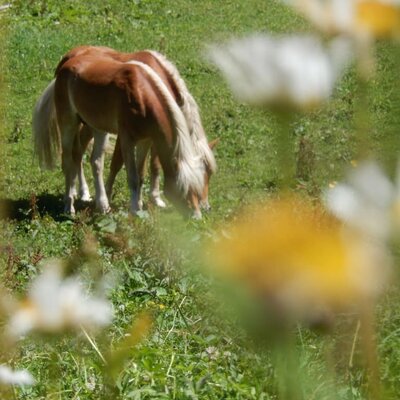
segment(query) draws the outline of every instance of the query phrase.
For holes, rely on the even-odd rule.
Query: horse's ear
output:
[[[213,140],[208,143],[210,149],[213,150],[215,146],[219,143],[220,139],[221,138],[217,138]]]

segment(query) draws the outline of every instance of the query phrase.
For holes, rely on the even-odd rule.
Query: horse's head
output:
[[[177,184],[177,180],[173,178],[175,174],[165,174],[164,189],[164,193],[167,199],[173,203],[183,214],[187,216],[191,215],[194,219],[201,219],[201,210],[209,211],[211,207],[208,200],[209,186],[210,179],[214,169],[210,167],[206,161],[202,162],[203,168],[203,186],[200,192],[194,189],[190,185],[186,192]],[[215,139],[208,144],[212,151],[219,141],[219,139]],[[174,165],[174,170],[178,171],[179,167],[178,164]]]

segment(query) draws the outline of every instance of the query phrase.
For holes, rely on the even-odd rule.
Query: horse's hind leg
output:
[[[91,197],[88,185],[84,174],[83,161],[83,156],[87,148],[89,143],[93,137],[93,133],[90,127],[86,125],[82,125],[79,135],[79,140],[80,144],[79,148],[81,153],[79,154],[80,158],[78,175],[79,187],[79,196],[81,200],[87,202],[91,201]]]
[[[166,206],[165,202],[162,200],[160,190],[160,180],[161,166],[159,158],[156,152],[154,144],[151,148],[151,154],[150,169],[151,173],[150,192],[151,199],[157,206],[161,208],[165,208]]]
[[[79,132],[79,122],[74,119],[67,121],[60,121],[59,125],[61,130],[62,150],[62,168],[65,178],[65,207],[64,211],[71,215],[75,214],[74,199],[76,193],[75,184],[79,168],[79,162],[74,155],[77,151],[76,147],[77,143],[76,138]]]
[[[104,163],[104,155],[108,140],[108,135],[106,132],[96,131],[94,133],[94,140],[93,149],[91,157],[91,163],[94,180],[96,195],[96,207],[100,212],[104,213],[108,212],[110,208],[108,199],[105,188],[103,179]]]

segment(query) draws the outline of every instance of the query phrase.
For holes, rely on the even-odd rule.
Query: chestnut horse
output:
[[[145,51],[134,53],[121,53],[106,47],[82,46],[72,50],[63,57],[56,70],[56,75],[62,69],[63,65],[74,57],[81,56],[103,56],[122,61],[129,60],[140,61],[152,67],[162,79],[181,109],[189,126],[190,134],[194,145],[204,164],[205,174],[205,184],[200,198],[191,188],[188,194],[190,202],[196,216],[201,216],[199,205],[208,208],[208,184],[210,176],[215,170],[215,161],[211,149],[217,141],[210,142],[210,149],[207,144],[206,137],[202,126],[197,104],[189,92],[176,67],[160,54],[153,51]],[[52,155],[57,147],[57,138],[50,138],[57,131],[48,128],[54,125],[54,113],[52,109],[52,102],[55,83],[51,83],[36,104],[33,116],[33,127],[36,151],[42,164],[46,166],[51,166],[54,157]],[[95,144],[92,156],[92,166],[96,181],[96,175],[102,174],[102,155],[105,143],[105,135],[98,134],[94,138],[99,138]],[[151,166],[152,166],[151,192],[154,202],[160,206],[164,205],[159,195],[159,161],[152,150]],[[107,191],[110,196],[115,176],[122,166],[122,157],[118,138],[112,161],[110,174],[107,186]],[[144,169],[144,162],[150,147],[148,143],[144,143],[138,147],[138,164],[140,187],[143,181]],[[104,191],[101,177],[101,184],[96,186],[96,193],[101,193],[97,196],[96,205],[100,210],[105,211],[108,206],[107,198]],[[91,128],[83,123],[79,137],[83,151],[92,136]],[[83,199],[90,198],[85,178],[83,174],[83,169],[79,167],[80,194]],[[79,159],[79,154],[74,156]],[[98,152],[100,156],[95,157]]]
[[[58,125],[61,134],[62,154],[62,166],[66,183],[65,210],[70,213],[74,213],[74,184],[82,161],[74,158],[74,150],[79,139],[79,130],[82,122],[90,127],[95,137],[94,153],[103,155],[106,132],[118,133],[120,141],[120,147],[126,169],[131,196],[131,211],[134,213],[140,209],[140,187],[135,157],[134,148],[139,141],[151,139],[156,149],[165,175],[165,195],[182,209],[187,208],[186,197],[190,189],[200,196],[204,186],[204,166],[193,145],[185,117],[159,75],[147,65],[138,61],[120,62],[107,57],[97,57],[90,55],[78,55],[65,62],[58,70],[54,90],[54,98]],[[104,186],[102,179],[96,185],[97,190]],[[103,160],[99,158],[98,169]]]

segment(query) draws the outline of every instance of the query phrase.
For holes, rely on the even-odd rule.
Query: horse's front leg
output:
[[[105,132],[95,130],[94,133],[94,140],[93,149],[91,157],[91,163],[94,180],[96,196],[96,208],[102,213],[106,213],[110,210],[109,203],[105,188],[103,179],[104,163],[104,155],[108,140],[108,134]]]
[[[146,160],[152,143],[149,139],[138,143],[136,147],[136,151],[137,159],[136,163],[139,177],[139,206],[141,210],[143,207],[143,187],[145,176],[145,172]]]
[[[157,206],[161,208],[165,208],[166,206],[165,202],[161,198],[160,186],[161,164],[154,145],[151,147],[150,174],[150,191],[151,199]]]
[[[120,139],[119,134],[116,141],[115,146],[110,165],[110,170],[108,178],[106,184],[106,192],[109,200],[113,199],[112,198],[112,192],[115,179],[118,173],[122,167],[124,163],[121,150]]]
[[[119,133],[120,141],[120,147],[122,155],[126,170],[127,176],[128,186],[130,190],[131,200],[130,209],[133,214],[136,214],[140,209],[140,190],[139,177],[137,168],[136,163],[136,159],[134,149],[136,144],[127,133],[122,132]]]

